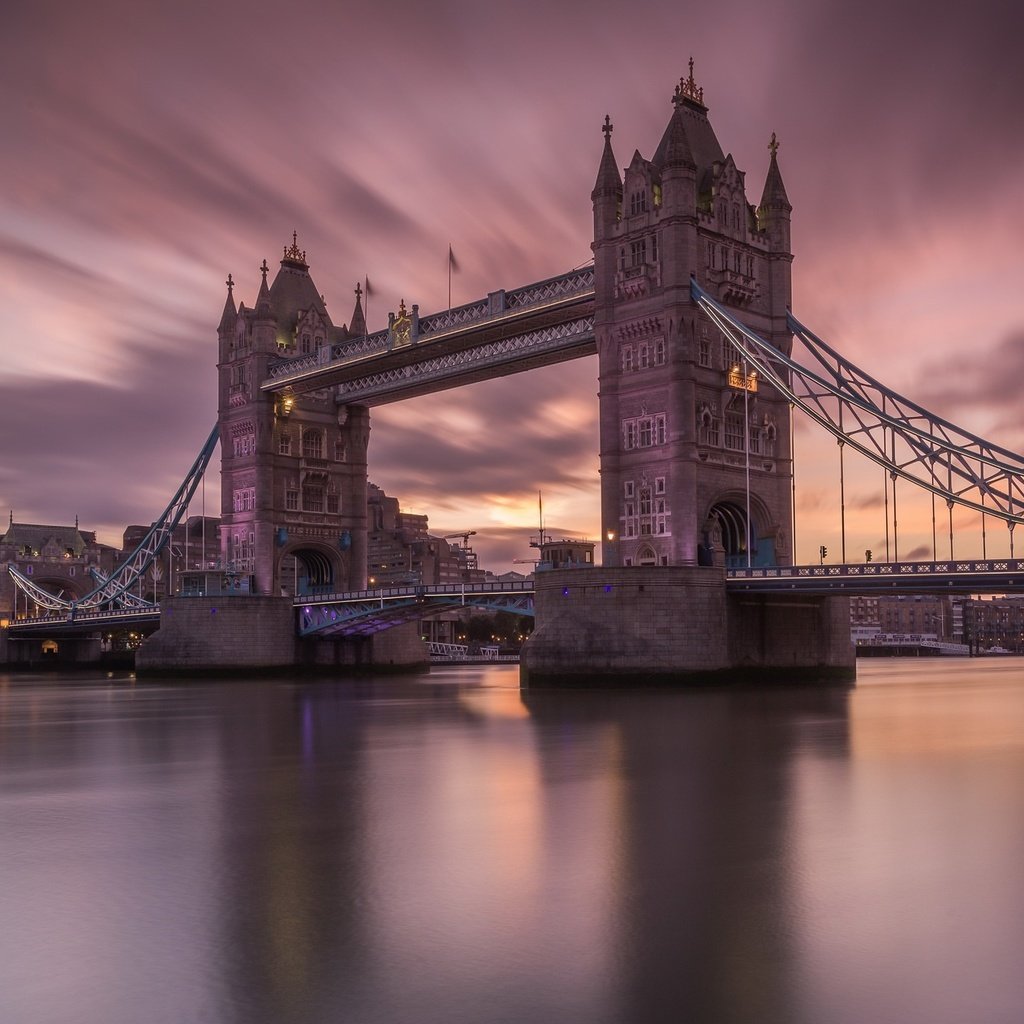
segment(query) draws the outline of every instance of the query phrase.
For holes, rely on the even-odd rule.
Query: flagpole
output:
[[[451,309],[451,288],[452,266],[452,247],[450,242],[449,246],[448,267],[448,308],[449,314]]]

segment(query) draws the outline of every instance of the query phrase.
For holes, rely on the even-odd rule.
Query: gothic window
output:
[[[741,256],[738,251],[734,253],[734,270],[737,274],[740,273],[741,260]]]
[[[336,440],[334,443],[334,461],[339,462],[345,461],[346,449],[344,441],[340,440]]]
[[[733,217],[733,226],[734,230],[739,231],[740,225],[740,213],[738,204],[734,204],[732,209]]]
[[[715,245],[709,241],[706,246],[706,263],[709,268],[714,269],[715,267]]]
[[[646,265],[646,248],[647,250],[646,240],[642,239],[630,243],[630,263],[631,267],[640,267]]]
[[[646,191],[642,189],[632,193],[630,200],[630,209],[631,215],[636,215],[640,213],[646,212],[648,208]]]
[[[652,499],[650,487],[641,487],[639,493],[639,512],[641,516],[650,516],[652,512]]]
[[[285,492],[285,507],[287,511],[298,511],[299,497],[298,490],[290,489]]]
[[[712,363],[711,354],[711,343],[709,338],[707,325],[702,324],[700,336],[698,340],[698,364],[705,367],[710,367]]]
[[[656,182],[652,187],[653,197],[653,204],[656,208],[662,206],[663,194],[662,186]]]
[[[247,368],[245,363],[233,366],[231,373],[231,382],[233,386],[244,385],[247,381]]]
[[[623,426],[623,446],[625,450],[631,450],[637,447],[637,422],[635,419],[625,420]]]
[[[657,263],[659,258],[658,236],[655,234],[651,236],[651,258],[653,263]]]
[[[627,498],[634,496],[634,481],[630,480],[624,482],[624,493]]]
[[[649,346],[645,343],[640,343],[638,347],[638,365],[640,369],[644,369],[648,368],[650,364],[649,355]]]
[[[665,494],[666,488],[666,484],[665,477],[655,477],[655,493],[659,495]]]
[[[627,501],[625,504],[625,513],[626,517],[631,518],[635,516],[635,503],[632,501]]]
[[[623,420],[623,441],[625,450],[631,450],[637,448],[644,448],[665,444],[667,437],[667,423],[666,414],[662,413],[651,416],[644,416]]]
[[[654,343],[654,365],[664,365],[666,358],[665,342],[664,338],[657,338]]]
[[[634,370],[634,353],[632,345],[628,345],[623,347],[621,354],[622,370],[626,372]]]
[[[287,432],[282,432],[279,438],[279,448],[278,450],[280,455],[290,456],[292,452],[291,435]]]
[[[301,337],[301,345],[300,350],[302,354],[308,354],[311,350],[311,339],[309,333],[303,333]]]
[[[698,416],[698,437],[701,444],[716,446],[720,445],[720,437],[719,420],[712,410],[705,404],[701,409]]]
[[[619,267],[620,271],[625,271],[626,267],[626,251],[624,247],[620,248],[619,259]]]
[[[725,420],[725,447],[729,449],[742,451],[744,448],[744,436],[743,419],[741,415],[731,413],[726,415]]]
[[[306,483],[303,487],[302,499],[303,511],[315,513],[322,513],[324,510],[324,488],[318,484]]]
[[[728,251],[723,245],[719,249],[719,253],[721,269],[726,270],[728,269]]]
[[[747,270],[746,272],[748,277],[754,277],[753,257],[749,256],[747,258]]]
[[[302,457],[308,459],[323,459],[323,437],[321,431],[314,429],[309,429],[303,432],[302,439]]]
[[[246,433],[233,437],[232,442],[232,448],[234,457],[242,457],[255,453],[255,448],[254,435]]]
[[[339,494],[329,492],[326,496],[326,511],[330,514],[337,514],[339,511]]]

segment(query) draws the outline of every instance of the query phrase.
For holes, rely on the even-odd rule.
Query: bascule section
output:
[[[636,151],[621,174],[612,146],[613,124],[605,117],[604,148],[593,193],[595,274],[595,332],[600,363],[602,527],[605,565],[630,566],[724,565],[730,567],[792,563],[792,473],[789,401],[768,381],[762,380],[740,351],[699,306],[691,293],[691,278],[780,351],[789,354],[792,342],[785,319],[791,299],[790,205],[779,169],[775,136],[771,136],[769,164],[759,205],[749,202],[744,174],[718,142],[690,61],[689,75],[676,86],[668,125],[650,160]]]
[[[335,325],[311,276],[305,254],[294,236],[271,283],[266,261],[261,265],[262,281],[254,305],[235,304],[232,277],[219,327],[219,424],[221,444],[221,543],[223,564],[231,574],[251,578],[251,592],[266,596],[293,596],[314,592],[363,589],[366,579],[366,533],[368,410],[363,404],[338,404],[329,385],[301,392],[268,393],[259,387],[272,374],[367,333],[358,289],[350,325]]]

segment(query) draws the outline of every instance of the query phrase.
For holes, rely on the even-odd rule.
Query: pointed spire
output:
[[[763,210],[782,210],[787,213],[791,212],[792,208],[787,195],[777,160],[777,153],[779,146],[775,132],[772,132],[771,139],[768,145],[770,152],[770,163],[759,208]]]
[[[612,148],[610,138],[614,128],[607,114],[602,129],[605,141],[599,170],[592,196],[595,200],[600,196],[614,195],[621,196],[622,192],[622,182]]]
[[[264,259],[260,268],[262,276],[262,281],[256,303],[256,311],[259,313],[271,313],[271,306],[270,293],[267,278],[269,272],[269,268],[266,260]]]
[[[228,291],[227,296],[220,323],[220,328],[225,329],[233,326],[237,317],[237,312],[233,298],[233,279],[231,274],[229,273],[226,283]]]
[[[361,337],[367,335],[367,327],[361,301],[362,291],[361,283],[357,283],[355,290],[355,294],[356,298],[355,305],[349,326],[349,334],[357,337]]]

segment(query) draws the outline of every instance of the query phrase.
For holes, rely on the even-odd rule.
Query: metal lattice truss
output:
[[[534,612],[532,587],[518,592],[500,592],[491,587],[475,588],[471,586],[462,589],[450,586],[394,589],[379,597],[366,593],[356,598],[299,606],[299,636],[366,636],[405,623],[420,620],[462,607],[496,611],[509,611],[522,615],[532,616]],[[447,593],[437,592],[447,588]]]
[[[73,613],[79,610],[93,610],[105,607],[124,608],[143,607],[147,604],[131,594],[131,590],[162,552],[183,517],[216,447],[220,429],[215,426],[182,483],[161,516],[153,525],[135,549],[108,578],[97,577],[97,587],[76,602],[50,593],[19,572],[14,566],[9,566],[9,572],[18,587],[39,606],[49,610]]]
[[[348,403],[365,402],[381,394],[391,394],[404,388],[418,388],[425,384],[445,381],[454,386],[482,371],[493,370],[578,347],[594,339],[594,317],[586,316],[548,327],[485,343],[470,349],[422,360],[417,363],[369,375],[338,385],[338,401]]]
[[[745,326],[691,279],[691,295],[754,371],[844,444],[885,469],[894,481],[901,478],[942,498],[951,509],[955,503],[1005,521],[1010,529],[1024,521],[1024,457],[974,435],[932,413],[872,378],[805,328],[797,319],[788,314],[787,327],[802,341],[816,368],[810,369],[789,357]]]

